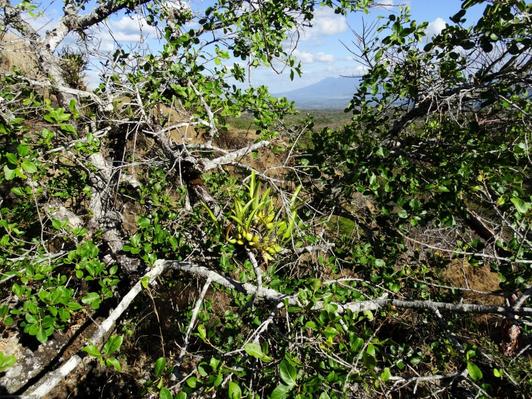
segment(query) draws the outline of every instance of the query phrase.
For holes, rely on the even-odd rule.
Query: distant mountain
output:
[[[333,77],[329,77],[309,86],[302,88],[282,93],[275,94],[276,97],[285,97],[295,102],[297,108],[304,109],[342,109],[346,107],[353,96],[359,81],[357,78]]]

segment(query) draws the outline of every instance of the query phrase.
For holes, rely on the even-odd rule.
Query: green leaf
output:
[[[17,147],[17,153],[18,153],[20,157],[24,157],[28,155],[30,151],[30,147],[26,144],[19,144]]]
[[[143,288],[146,289],[149,287],[149,277],[145,276],[140,280],[140,281]]]
[[[5,371],[11,367],[16,363],[16,357],[13,355],[7,355],[3,353],[5,352],[0,352],[0,372],[4,372]]]
[[[44,343],[46,343],[48,339],[48,338],[51,334],[51,331],[50,333],[41,326],[42,327],[39,327],[35,336],[39,342]]]
[[[169,389],[165,387],[164,387],[160,390],[159,397],[161,399],[172,399],[173,397],[173,396]]]
[[[29,160],[28,159],[24,159],[21,165],[21,166],[24,171],[30,174],[37,172],[37,168],[35,164]]]
[[[76,133],[76,128],[71,124],[60,124],[60,129],[66,133],[71,133],[69,134],[75,135]]]
[[[5,164],[3,169],[5,178],[5,179],[9,181],[14,179],[16,175],[15,171],[17,170],[15,169],[11,169],[6,165]]]
[[[408,213],[405,209],[401,209],[398,213],[398,217],[404,219],[406,219],[408,217]]]
[[[379,377],[381,381],[385,382],[389,380],[391,377],[391,372],[389,368],[387,366],[382,372]]]
[[[149,218],[145,217],[140,217],[137,223],[140,229],[145,229],[149,227],[151,223]]]
[[[18,156],[13,153],[7,152],[4,154],[9,163],[16,166],[17,164],[18,166]]]
[[[80,299],[83,304],[89,305],[95,310],[99,308],[101,301],[99,294],[98,294],[94,292],[90,292]]]
[[[208,376],[209,374],[205,369],[205,367],[204,367],[200,364],[197,369],[200,376],[200,377],[204,377],[204,378]]]
[[[206,333],[206,329],[204,325],[203,324],[199,324],[197,328],[199,337],[204,341],[205,341],[207,336]]]
[[[201,203],[202,205],[206,210],[210,218],[216,223],[218,222],[217,218],[211,210],[206,203],[202,202]]]
[[[19,167],[15,169],[15,176],[21,178],[21,179],[25,179],[28,177],[23,173],[23,169]]]
[[[477,355],[476,350],[471,349],[466,352],[466,360],[468,361],[472,359]]]
[[[63,229],[64,228],[68,225],[68,221],[66,220],[52,219],[52,225],[54,229],[59,230]]]
[[[221,385],[223,381],[223,374],[220,372],[219,372],[214,380],[212,380],[212,385],[213,387],[217,387]]]
[[[106,361],[105,362],[107,366],[111,366],[117,371],[121,371],[121,365],[119,361],[114,357],[113,357],[106,359]]]
[[[79,113],[76,107],[76,101],[75,99],[71,99],[69,103],[69,109],[72,114],[75,117],[73,118],[77,118],[79,117]]]
[[[26,313],[25,316],[26,323],[27,322],[31,324],[37,324],[38,321],[37,318],[33,315],[29,313]]]
[[[108,356],[113,354],[119,350],[122,344],[123,340],[123,336],[119,335],[114,335],[109,338],[109,339],[104,346],[103,351],[104,354],[108,355]]]
[[[164,357],[160,357],[156,360],[155,365],[155,375],[157,378],[161,377],[166,367],[166,360]]]
[[[288,393],[292,390],[293,386],[287,386],[283,384],[280,384],[273,390],[270,396],[270,399],[284,399],[288,397]]]
[[[281,378],[288,386],[295,386],[296,384],[297,374],[297,370],[290,362],[285,359],[280,363],[279,368],[279,370]]]
[[[466,13],[466,11],[465,9],[461,9],[458,13],[451,17],[450,16],[451,21],[456,22],[454,23],[459,23],[462,18]]]
[[[242,392],[240,387],[237,382],[230,381],[228,385],[228,395],[229,399],[240,399],[242,395]]]
[[[90,344],[83,348],[83,351],[87,353],[88,355],[98,358],[102,357],[101,356],[101,354],[98,348],[94,345]]]
[[[221,362],[220,360],[213,357],[210,361],[209,364],[209,365],[213,370],[217,370]]]
[[[479,367],[475,364],[471,362],[467,362],[467,370],[470,377],[473,381],[477,381],[483,378],[483,374]]]
[[[370,345],[369,343],[366,349],[366,352],[369,356],[374,357],[376,356],[376,353],[374,345],[370,343]]]
[[[512,196],[511,201],[514,205],[518,211],[519,213],[526,214],[530,208],[531,204],[524,201],[517,197],[513,197]]]
[[[197,385],[197,378],[195,377],[189,377],[186,381],[187,386],[189,386],[191,388],[195,388]]]
[[[262,352],[262,348],[258,342],[250,342],[252,343],[247,343],[244,347],[244,349],[248,355],[249,355],[265,362],[270,362],[272,359],[268,356]]]

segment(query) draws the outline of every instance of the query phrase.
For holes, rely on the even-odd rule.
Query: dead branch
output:
[[[256,276],[257,286],[257,293],[262,287],[262,272],[255,256],[251,250],[250,249],[246,249],[247,254],[249,259],[252,264]],[[255,295],[253,300],[255,300],[256,295]]]
[[[184,342],[176,362],[174,366],[174,372],[176,372],[186,354],[191,334],[194,327],[205,296],[210,286],[212,280],[208,277],[207,279],[193,309],[191,319],[185,335]]]
[[[43,43],[52,53],[71,31],[82,32],[91,27],[101,22],[112,14],[124,9],[133,9],[150,1],[151,0],[137,0],[126,2],[115,0],[107,0],[94,9],[91,13],[81,16],[77,14],[73,4],[67,3],[64,8],[64,15],[57,26],[53,29],[47,32]]]
[[[50,81],[41,81],[32,79],[25,77],[18,77],[21,79],[29,83],[30,85],[43,88],[48,88],[59,91],[65,94],[71,95],[80,98],[88,98],[92,100],[96,104],[97,104],[100,110],[105,112],[113,110],[112,102],[104,102],[102,98],[94,93],[89,91],[72,88],[67,86],[63,84],[54,83]]]
[[[146,281],[151,285],[155,280],[169,265],[169,263],[159,262],[140,280],[136,283],[120,302],[118,305],[103,322],[98,328],[89,341],[89,343],[99,347],[109,335],[114,328],[117,321],[128,308],[132,302],[142,290],[142,281]],[[28,398],[42,398],[48,394],[67,376],[82,363],[88,364],[92,359],[88,357],[82,358],[78,353],[66,361],[57,369],[50,372],[41,378],[38,382],[21,395]]]
[[[438,310],[462,313],[499,314],[507,317],[516,319],[520,316],[528,316],[532,315],[532,308],[522,307],[518,309],[507,307],[492,305],[485,305],[462,303],[456,304],[426,300],[415,300],[409,301],[394,299],[380,298],[365,301],[342,304],[332,302],[331,304],[337,306],[337,312],[342,313],[346,311],[356,312],[371,311],[378,310],[390,306],[422,310]],[[299,300],[297,294],[293,295],[286,295],[270,288],[258,287],[249,283],[242,283],[224,276],[205,267],[186,262],[181,262],[164,260],[160,260],[155,263],[168,263],[167,268],[186,272],[197,277],[209,278],[214,282],[228,288],[235,289],[246,293],[250,295],[255,294],[258,300],[275,301],[286,301],[290,305],[305,307]],[[310,310],[317,311],[322,310],[327,304],[321,301],[319,301],[312,306]]]
[[[212,110],[205,100],[201,93],[197,89],[195,85],[193,84],[191,80],[188,80],[188,86],[192,88],[194,92],[199,98],[207,114],[208,118],[209,134],[209,138],[207,142],[207,146],[212,144],[212,140],[218,133],[218,128],[217,130],[214,114]]]
[[[38,68],[51,79],[50,83],[54,86],[64,87],[68,87],[62,75],[58,60],[53,54],[48,47],[41,42],[41,38],[35,29],[21,17],[21,9],[13,7],[8,0],[0,0],[0,5],[4,10],[4,26],[11,26],[21,34],[25,40],[29,42],[33,48],[39,61]],[[67,102],[72,98],[69,93],[62,98],[63,102]]]
[[[216,158],[212,160],[204,160],[204,171],[208,171],[227,164],[232,163],[241,158],[251,153],[252,152],[271,145],[271,141],[261,141],[259,142],[232,152],[220,157]]]
[[[107,335],[112,331],[117,321],[142,289],[141,281],[146,280],[150,284],[166,270],[171,269],[188,273],[196,277],[208,279],[202,292],[209,288],[211,281],[227,288],[240,290],[250,295],[254,294],[258,300],[262,300],[279,302],[284,301],[291,305],[306,308],[298,299],[298,295],[286,295],[270,288],[258,287],[252,284],[244,283],[225,277],[214,271],[202,266],[195,265],[191,263],[166,260],[157,260],[150,271],[139,281],[133,287],[109,316],[99,327],[90,340],[93,345],[100,346]],[[394,299],[381,298],[372,300],[344,304],[334,303],[329,303],[337,307],[337,312],[341,314],[346,311],[357,312],[378,310],[388,306],[424,310],[440,310],[462,313],[499,314],[515,319],[519,316],[532,316],[532,308],[522,307],[518,309],[492,305],[465,304],[467,303],[456,304],[422,300],[409,301]],[[53,389],[73,370],[82,362],[91,361],[82,359],[79,355],[75,355],[57,369],[49,373],[24,394],[24,396],[35,398],[43,397]],[[320,301],[311,306],[310,310],[315,311],[323,310],[328,303]]]

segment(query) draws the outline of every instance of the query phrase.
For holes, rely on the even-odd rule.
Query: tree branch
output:
[[[184,343],[182,347],[175,365],[174,364],[174,376],[186,354],[189,342],[190,336],[194,327],[205,296],[211,283],[211,279],[207,277],[207,279],[193,309],[191,319],[185,335]]]
[[[117,306],[98,328],[91,338],[90,343],[96,346],[101,346],[104,340],[114,328],[117,321],[137,296],[142,290],[142,285],[141,281],[147,280],[150,285],[170,264],[159,262],[140,280],[136,283],[120,302]],[[67,361],[62,364],[59,368],[47,374],[43,377],[29,389],[23,393],[22,397],[37,398],[41,398],[47,395],[65,378],[82,363],[87,363],[93,359],[88,356],[82,359],[80,355],[76,354]]]
[[[204,160],[204,171],[208,171],[227,164],[232,163],[241,158],[247,155],[252,152],[271,145],[271,141],[262,141],[229,153],[223,156],[216,158],[212,160]]]
[[[272,289],[262,287],[260,288],[252,284],[239,282],[221,275],[205,267],[192,264],[193,263],[167,260],[159,260],[154,263],[153,268],[140,280],[135,284],[109,316],[99,327],[90,340],[91,343],[97,346],[101,345],[105,338],[113,329],[117,321],[136,297],[142,290],[142,281],[148,280],[149,285],[166,270],[170,269],[188,273],[197,278],[203,278],[208,279],[202,292],[209,288],[211,281],[227,288],[234,289],[250,294],[254,294],[258,300],[263,300],[279,302],[284,300],[290,305],[305,308],[300,302],[297,295],[286,295]],[[377,310],[391,305],[396,307],[425,310],[443,310],[462,313],[479,313],[500,314],[514,319],[519,315],[528,316],[532,315],[532,308],[522,307],[518,309],[493,305],[457,304],[429,301],[410,301],[382,298],[371,300],[344,304],[317,302],[309,309],[313,311],[323,310],[327,304],[336,305],[338,314],[346,311],[359,312],[370,310]],[[24,393],[24,397],[40,398],[48,394],[73,370],[82,362],[89,362],[76,354],[57,369],[47,374],[31,388]]]
[[[72,6],[67,5],[64,9],[64,15],[57,26],[53,29],[47,32],[46,36],[43,40],[44,44],[52,53],[71,31],[82,32],[94,25],[98,24],[111,15],[124,9],[131,9],[149,2],[150,0],[136,0],[132,1],[114,0],[108,0],[97,7],[89,14],[82,16],[77,15]]]
[[[370,300],[343,304],[337,303],[330,303],[338,307],[337,312],[342,313],[346,311],[359,312],[370,310],[377,310],[389,306],[394,306],[400,308],[405,308],[425,310],[441,310],[462,313],[500,314],[514,319],[521,315],[526,316],[532,315],[532,308],[524,307],[517,309],[511,307],[507,307],[492,305],[485,305],[462,303],[456,304],[426,300],[415,300],[409,301],[394,299],[381,298]],[[249,283],[242,283],[224,276],[205,267],[192,264],[192,263],[164,260],[160,260],[155,263],[168,263],[168,268],[189,273],[197,277],[210,278],[213,282],[221,285],[227,288],[236,289],[250,295],[255,294],[258,300],[276,301],[285,300],[290,305],[304,307],[299,300],[297,294],[293,295],[286,295],[270,288],[258,287]],[[311,310],[316,311],[324,309],[326,303],[319,301],[312,306]]]

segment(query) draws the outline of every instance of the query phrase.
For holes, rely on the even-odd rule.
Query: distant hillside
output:
[[[322,80],[312,85],[302,88],[282,93],[274,94],[278,97],[285,97],[295,102],[297,107],[303,109],[342,109],[346,107],[351,99],[355,91],[358,84],[358,79],[354,78],[336,77],[338,78],[331,77]]]
[[[27,77],[37,78],[39,74],[37,66],[37,60],[34,52],[28,43],[20,37],[10,33],[0,34],[0,74],[4,74],[11,71],[15,67],[19,69]]]

